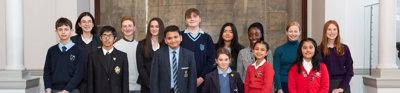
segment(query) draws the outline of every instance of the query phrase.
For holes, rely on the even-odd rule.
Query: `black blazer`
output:
[[[150,87],[151,93],[169,93],[171,88],[171,77],[169,53],[169,48],[167,47],[162,47],[154,53],[152,66],[150,78]],[[179,52],[178,69],[179,69],[177,73],[178,73],[177,79],[178,83],[177,85],[180,93],[196,93],[196,65],[193,52],[182,47],[181,46]]]
[[[141,84],[141,87],[145,87],[149,88],[150,76],[152,62],[153,52],[154,54],[153,50],[147,51],[145,51],[145,40],[143,40],[139,42],[136,50],[136,56],[137,68],[139,73],[139,77],[138,78],[137,83]],[[151,57],[147,58],[145,56],[145,52],[148,52],[150,56]]]
[[[128,93],[129,91],[129,87],[128,83],[129,78],[128,67],[127,54],[118,50],[115,47],[111,54],[111,60],[107,61],[102,49],[100,49],[97,51],[93,52],[89,54],[88,63],[88,72],[87,76],[88,84],[88,92],[86,93]],[[107,63],[105,62],[114,62],[110,65],[112,66],[107,67]],[[120,71],[118,72],[118,67]]]
[[[220,88],[219,79],[218,71],[216,68],[214,71],[206,75],[206,77],[204,85],[202,89],[202,93],[218,93],[220,92]],[[239,73],[235,71],[232,71],[232,72],[228,74],[229,78],[230,90],[231,93],[244,93],[244,84],[241,79]]]

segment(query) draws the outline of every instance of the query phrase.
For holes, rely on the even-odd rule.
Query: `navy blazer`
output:
[[[220,89],[219,78],[218,71],[216,68],[214,71],[206,75],[206,77],[204,85],[202,89],[202,93],[220,93]],[[228,74],[229,78],[230,90],[231,93],[244,93],[244,84],[241,79],[239,73],[235,71],[232,71],[232,72]]]
[[[150,77],[150,89],[151,93],[169,93],[171,89],[171,81],[170,77],[171,77],[169,53],[169,47],[162,47],[154,53],[153,57],[151,70]],[[196,93],[196,67],[194,57],[194,53],[182,47],[181,46],[179,52],[178,69],[179,69],[177,73],[178,75],[177,77],[178,83],[177,85],[180,93]]]
[[[128,66],[127,54],[114,48],[114,49],[110,54],[112,58],[107,61],[102,49],[100,49],[96,51],[89,54],[87,69],[88,69],[87,80],[87,90],[89,90],[85,93],[128,93],[129,91],[129,86],[128,82],[129,77]],[[106,61],[107,62],[113,62],[109,65],[107,65]]]

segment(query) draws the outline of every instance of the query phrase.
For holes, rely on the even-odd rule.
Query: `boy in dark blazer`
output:
[[[216,52],[216,57],[215,62],[216,60],[216,66],[217,66],[215,70],[206,75],[205,82],[202,89],[202,93],[244,93],[244,83],[243,83],[239,73],[235,71],[234,71],[229,67],[231,63],[231,58],[232,60],[231,54],[228,49],[223,48],[219,48]]]
[[[56,25],[56,29],[55,31],[59,37],[61,42],[49,48],[46,57],[43,76],[46,93],[79,93],[78,86],[80,84],[84,74],[83,73],[84,68],[83,53],[81,48],[76,45],[75,44],[75,43],[71,41],[70,36],[74,31],[72,28],[72,24],[71,21],[66,18],[59,18],[56,22],[55,27]]]
[[[179,47],[183,37],[179,34],[179,28],[173,25],[167,27],[164,33],[164,40],[168,47],[163,47],[156,51],[153,56],[152,65],[150,76],[150,89],[151,93],[196,93],[196,67],[193,52],[182,47]]]
[[[101,29],[100,36],[101,34],[100,40],[101,40],[103,44],[102,49],[100,49],[96,51],[89,54],[88,62],[87,66],[88,70],[87,78],[88,82],[88,93],[128,93],[129,89],[128,80],[129,76],[128,69],[128,65],[127,54],[118,50],[112,46],[115,41],[117,36],[117,33],[113,27],[109,26],[106,26]]]

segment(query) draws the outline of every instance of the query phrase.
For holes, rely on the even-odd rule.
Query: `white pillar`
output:
[[[395,20],[395,4],[396,4],[395,0],[380,0],[379,11],[379,46],[378,59],[378,63],[377,68],[380,69],[397,69],[396,60],[396,39]]]
[[[24,60],[23,49],[23,35],[24,37],[23,30],[23,4],[22,0],[6,0],[6,34],[7,32],[6,36],[7,54],[7,63],[6,70],[25,70],[25,68],[23,64]]]

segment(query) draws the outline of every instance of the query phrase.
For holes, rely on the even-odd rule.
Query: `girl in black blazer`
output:
[[[216,57],[215,61],[217,66],[215,70],[210,73],[206,75],[205,82],[202,91],[204,93],[244,93],[244,85],[240,77],[240,74],[237,72],[230,69],[232,68],[229,67],[231,63],[231,56],[230,52],[226,49],[225,48],[221,48],[216,51]]]
[[[152,18],[149,22],[147,28],[147,33],[146,38],[140,41],[139,42],[137,48],[136,54],[137,66],[139,74],[139,76],[137,82],[137,83],[141,84],[141,93],[150,93],[149,85],[150,79],[150,74],[152,62],[153,55],[154,51],[155,51],[164,46],[165,46],[163,42],[164,34],[164,26],[162,20],[159,18]]]

